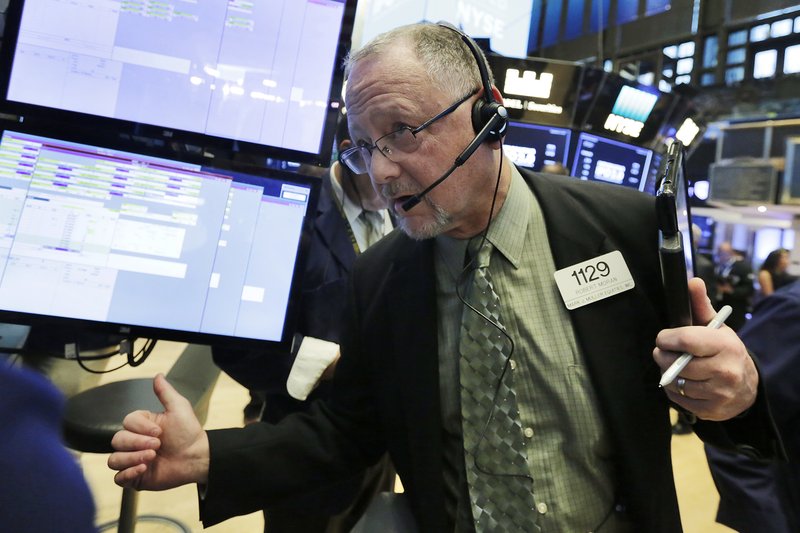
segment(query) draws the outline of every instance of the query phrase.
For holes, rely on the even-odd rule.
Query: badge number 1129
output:
[[[633,288],[635,284],[622,254],[618,251],[614,251],[554,272],[554,276],[561,295],[567,308],[571,310],[609,297]]]

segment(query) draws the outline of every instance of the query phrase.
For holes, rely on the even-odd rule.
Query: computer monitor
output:
[[[74,325],[110,333],[209,344],[219,342],[249,344],[259,341],[287,347],[293,334],[296,298],[304,252],[301,237],[317,195],[317,181],[297,174],[267,170],[243,172],[153,157],[102,146],[84,144],[6,129],[0,139],[0,323]]]
[[[181,139],[199,146],[215,145],[300,161],[329,162],[342,82],[341,62],[349,45],[355,0],[275,0],[268,2],[58,2],[47,0],[11,0],[0,74],[0,111],[36,120],[83,125],[177,141]]]
[[[575,156],[573,162],[571,175],[586,180],[601,181],[630,187],[640,190],[644,190],[652,159],[652,150],[610,139],[582,132],[578,138]]]
[[[788,137],[785,142],[785,163],[782,192],[780,203],[787,204],[800,205],[800,137]]]
[[[605,73],[600,89],[593,90],[595,96],[583,120],[582,129],[587,131],[626,142],[632,142],[642,145],[649,145],[659,132],[669,112],[673,106],[674,98],[671,94],[661,92],[655,87],[627,80],[614,73]],[[589,83],[597,83],[589,77]]]
[[[505,153],[511,161],[520,166],[540,171],[545,164],[554,164],[558,163],[566,167],[568,163],[568,156],[571,133],[570,129],[529,124],[513,121],[509,121],[503,148]]]

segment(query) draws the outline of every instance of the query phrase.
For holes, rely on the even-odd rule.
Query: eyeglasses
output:
[[[341,152],[339,160],[346,165],[353,172],[357,174],[367,173],[371,162],[373,150],[377,149],[381,154],[391,161],[397,163],[401,162],[402,158],[416,151],[419,147],[417,140],[417,134],[454,111],[467,100],[478,92],[477,88],[455,102],[444,110],[417,127],[404,126],[384,135],[371,144],[364,143]]]

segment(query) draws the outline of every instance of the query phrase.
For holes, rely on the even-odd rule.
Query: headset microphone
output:
[[[507,110],[502,106],[497,106],[493,117],[489,120],[465,149],[456,158],[453,164],[444,174],[425,189],[419,193],[414,195],[402,204],[402,209],[407,212],[414,207],[432,190],[440,184],[465,162],[484,141],[494,128],[503,122],[507,120]]]

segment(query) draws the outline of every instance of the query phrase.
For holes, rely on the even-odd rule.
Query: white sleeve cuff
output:
[[[309,394],[316,388],[323,373],[338,358],[339,348],[338,344],[307,336],[303,338],[286,383],[288,393],[294,398],[302,401],[306,400]]]

